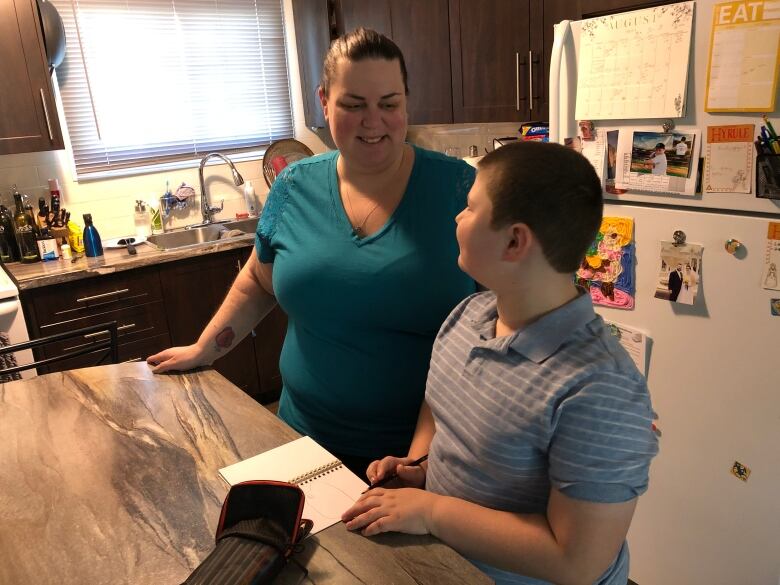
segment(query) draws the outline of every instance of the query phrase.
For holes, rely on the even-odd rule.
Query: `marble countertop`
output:
[[[0,583],[118,584],[179,583],[212,551],[219,512],[227,490],[217,469],[297,438],[298,434],[211,368],[179,375],[153,375],[145,363],[128,363],[55,373],[0,385]],[[303,551],[294,558],[308,569],[308,578],[291,562],[277,582],[284,584],[473,584],[490,583],[486,576],[447,546],[431,537],[389,534],[368,538],[347,531],[341,523],[306,539]]]
[[[254,233],[241,236],[162,251],[147,242],[136,245],[137,255],[130,255],[125,248],[104,250],[104,255],[96,258],[80,257],[74,262],[62,259],[28,264],[14,263],[5,265],[21,291],[63,283],[104,274],[109,274],[177,260],[239,248],[248,247],[254,245]]]

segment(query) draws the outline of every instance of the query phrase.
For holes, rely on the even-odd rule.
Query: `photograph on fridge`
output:
[[[606,148],[607,160],[605,189],[608,193],[615,194],[623,194],[627,190],[617,184],[618,149],[619,129],[606,131],[606,140],[607,144]]]
[[[695,139],[694,134],[662,133],[656,132],[634,131],[633,136],[630,171],[638,173],[648,173],[654,175],[686,178],[690,176],[691,171],[693,143]]]
[[[674,242],[662,241],[661,246],[659,275],[655,294],[655,298],[688,305],[695,304],[701,283],[700,277],[703,246],[696,244],[675,244]]]

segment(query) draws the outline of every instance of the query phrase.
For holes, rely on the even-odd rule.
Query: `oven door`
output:
[[[29,340],[28,333],[21,304],[17,297],[14,297],[6,299],[0,300],[0,331],[7,335],[10,344],[20,343]],[[33,352],[29,349],[14,353],[18,365],[34,362]],[[20,372],[21,378],[30,378],[36,376],[36,371],[32,369]]]

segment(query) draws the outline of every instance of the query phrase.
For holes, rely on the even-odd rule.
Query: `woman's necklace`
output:
[[[380,202],[378,200],[368,212],[361,222],[357,226],[352,220],[352,218],[356,217],[352,201],[351,202],[350,189],[346,189],[346,184],[343,184],[348,204],[350,209],[350,213],[348,218],[352,227],[353,236],[361,239],[366,237],[365,225],[370,217],[379,206]],[[406,154],[405,148],[402,152],[401,163],[400,161],[399,169],[403,168]],[[397,174],[398,170],[394,173]]]
[[[350,222],[352,229],[353,236],[360,238],[366,237],[365,226],[369,218],[379,206],[379,202],[376,202],[372,208],[368,212],[360,224],[357,225],[350,219]],[[350,210],[350,218],[353,218],[356,216],[349,191],[349,189],[346,189],[346,185],[344,185],[348,203]]]

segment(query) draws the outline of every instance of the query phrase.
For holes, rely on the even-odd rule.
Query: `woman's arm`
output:
[[[433,534],[465,556],[510,571],[564,585],[592,585],[616,557],[625,539],[635,507],[636,499],[621,503],[601,504],[570,498],[552,488],[546,514],[518,514],[486,508],[470,502],[417,489],[386,490],[377,489],[365,494],[345,516],[349,530],[363,529],[363,534],[372,535],[391,530],[416,534]]]
[[[153,366],[152,371],[156,373],[185,370],[204,365],[209,365],[238,344],[260,320],[264,318],[276,305],[276,300],[273,295],[272,278],[273,264],[260,264],[256,254],[252,253],[248,261],[242,269],[228,292],[220,307],[204,329],[196,343],[187,346],[169,348],[146,359],[148,363]]]

